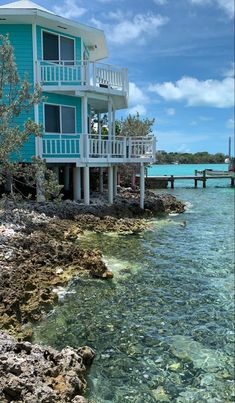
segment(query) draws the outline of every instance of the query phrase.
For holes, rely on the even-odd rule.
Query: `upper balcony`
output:
[[[124,96],[126,99],[128,96],[129,87],[128,80],[128,73],[126,68],[120,68],[112,65],[87,61],[74,61],[68,60],[58,61],[36,61],[37,67],[36,69],[37,73],[37,81],[42,84],[44,90],[51,91],[58,89],[80,91],[82,90],[98,92]]]

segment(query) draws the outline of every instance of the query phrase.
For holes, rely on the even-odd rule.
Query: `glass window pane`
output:
[[[71,134],[71,133],[74,134],[75,132],[75,108],[62,106],[61,110],[62,114],[62,133]]]
[[[45,107],[45,131],[49,133],[60,133],[60,110],[59,106],[46,104]]]
[[[60,56],[61,60],[72,61],[74,60],[74,40],[71,39],[66,37],[61,36],[60,39]]]
[[[43,32],[43,59],[46,60],[56,61],[59,60],[58,38],[58,36],[47,32]]]

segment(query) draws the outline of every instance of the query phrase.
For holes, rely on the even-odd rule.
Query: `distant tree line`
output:
[[[220,163],[224,163],[225,159],[228,156],[222,153],[210,154],[206,151],[194,153],[189,153],[171,152],[167,153],[167,152],[163,150],[159,150],[156,154],[156,157],[157,163],[162,164],[173,164],[171,163],[187,164]]]

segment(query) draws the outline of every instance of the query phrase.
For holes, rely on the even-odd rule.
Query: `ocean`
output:
[[[89,386],[86,397],[92,402],[101,403],[144,403],[165,402],[188,403],[224,403],[234,401],[233,388],[233,368],[234,338],[233,328],[234,308],[233,297],[234,283],[234,188],[230,188],[230,182],[226,180],[210,180],[206,189],[199,186],[196,190],[190,182],[177,184],[174,190],[169,189],[156,192],[168,192],[186,202],[186,212],[180,215],[171,215],[166,218],[152,220],[151,229],[140,235],[118,236],[114,234],[91,234],[78,242],[83,246],[96,247],[101,250],[108,265],[113,271],[116,277],[111,281],[77,278],[57,306],[35,329],[35,341],[61,349],[67,345],[76,347],[86,344],[96,350],[96,357],[88,376]],[[193,174],[195,169],[211,168],[225,170],[227,166],[208,165],[188,165],[152,166],[149,170],[149,175],[180,174]]]

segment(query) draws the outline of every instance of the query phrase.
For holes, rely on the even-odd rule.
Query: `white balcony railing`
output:
[[[90,86],[104,88],[109,88],[121,91],[128,94],[128,80],[127,69],[121,68],[106,64],[86,61],[74,61],[68,60],[58,61],[37,61],[37,81],[41,82],[44,85],[67,85]]]
[[[114,159],[124,163],[129,161],[143,159],[147,161],[154,161],[156,149],[156,140],[154,136],[142,137],[123,137],[119,136],[114,138],[100,137],[96,135],[80,134],[80,138],[58,138],[54,139],[42,138],[42,149],[41,153],[43,158],[73,158],[78,159],[84,162],[95,161],[107,159],[110,160]]]

